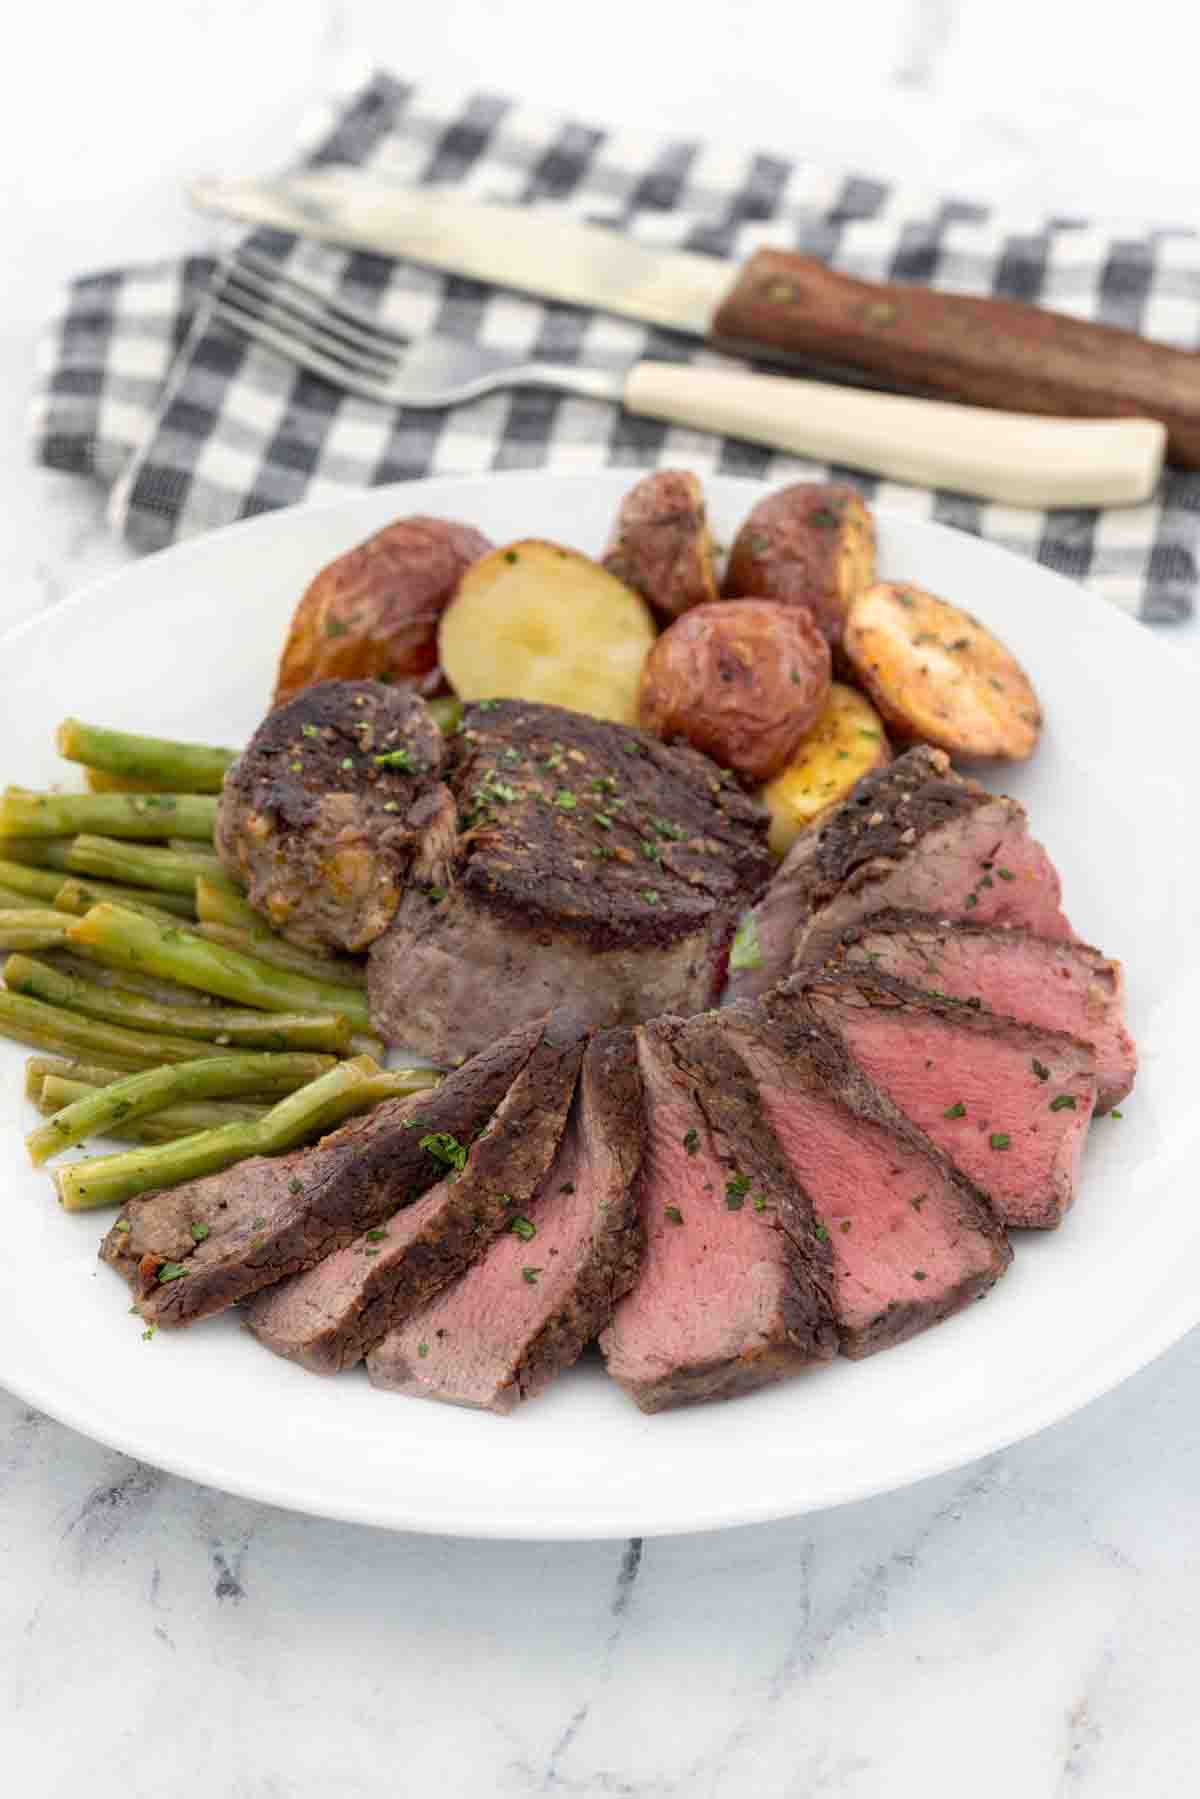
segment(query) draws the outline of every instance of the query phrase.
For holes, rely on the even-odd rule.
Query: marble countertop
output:
[[[1033,1441],[917,1488],[815,1517],[710,1536],[546,1547],[402,1536],[291,1515],[161,1475],[74,1434],[0,1391],[0,1761],[5,1789],[31,1799],[85,1792],[91,1798],[354,1799],[378,1793],[514,1799],[541,1793],[650,1799],[876,1799],[969,1792],[981,1799],[1170,1799],[1195,1792],[1200,1736],[1194,1694],[1200,1667],[1200,1338],[1194,1335],[1118,1391]],[[1200,216],[1200,183],[1188,128],[1200,31],[1167,0],[1141,0],[1137,21],[1071,0],[869,0],[831,13],[758,0],[708,10],[610,0],[594,17],[546,0],[444,0],[417,13],[379,0],[111,0],[103,9],[45,0],[9,34],[0,85],[0,210],[10,254],[0,262],[0,628],[31,615],[129,558],[107,533],[98,493],[27,465],[23,416],[38,325],[71,272],[204,246],[208,230],[181,199],[181,177],[201,169],[255,169],[285,158],[298,118],[348,50],[415,75],[470,79],[592,115],[726,137],[893,173],[1015,205],[1166,224]],[[1199,622],[1167,635],[1182,654],[1200,650]]]

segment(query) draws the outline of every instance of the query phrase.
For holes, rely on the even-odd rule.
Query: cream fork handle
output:
[[[1147,499],[1157,482],[1165,454],[1165,426],[1150,419],[1085,419],[1046,417],[836,386],[800,378],[645,361],[635,365],[626,378],[623,403],[630,413],[755,442],[824,462],[832,462],[919,486],[947,488],[986,499],[1023,507],[1132,505]]]

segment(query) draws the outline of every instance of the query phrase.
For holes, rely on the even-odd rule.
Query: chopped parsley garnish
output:
[[[574,1182],[563,1182],[560,1188],[560,1193],[566,1195],[573,1195],[576,1190]]]
[[[339,765],[342,770],[352,770],[354,766],[353,758],[348,756],[341,760]]]
[[[559,789],[555,796],[555,804],[561,809],[568,811],[575,810],[578,805],[578,800],[576,795],[568,789]]]
[[[913,1271],[912,1278],[917,1281],[922,1282],[927,1278],[925,1270],[918,1269]]]
[[[682,829],[669,820],[654,816],[650,820],[651,826],[660,837],[669,840],[680,840],[684,834]]]
[[[700,1145],[699,1136],[695,1127],[690,1127],[682,1139],[683,1146],[688,1156],[693,1156],[698,1152]]]
[[[910,1204],[915,1211],[919,1212],[927,1197],[926,1193],[922,1193],[915,1196],[910,1200]]]
[[[830,1239],[830,1235],[828,1229],[822,1222],[818,1222],[815,1227],[815,1234],[818,1240],[823,1243],[829,1243]]]
[[[1049,1108],[1053,1113],[1065,1109],[1076,1110],[1076,1098],[1069,1094],[1060,1094],[1051,1101]]]
[[[960,1101],[945,1109],[943,1116],[948,1119],[954,1119],[961,1118],[966,1116],[966,1108],[964,1103]]]
[[[423,1340],[418,1346],[417,1352],[419,1358],[423,1359],[427,1357],[429,1353],[429,1343]]]
[[[652,906],[657,905],[659,897],[658,891],[654,889],[651,888],[643,890],[643,896],[646,902]]]
[[[335,618],[331,618],[326,621],[325,628],[325,635],[333,639],[347,634],[350,628],[349,622]]]
[[[375,765],[385,768],[410,771],[412,767],[412,761],[411,752],[405,748],[399,748],[378,754],[374,757]]]
[[[210,1234],[210,1227],[206,1224],[199,1221],[190,1225],[190,1234],[194,1242],[198,1244],[206,1240]]]
[[[610,815],[602,812],[597,812],[593,814],[594,821],[603,830],[608,831],[612,829],[612,820]]]
[[[967,894],[964,904],[968,908],[974,908],[978,903],[978,895],[973,892]]]
[[[158,1271],[157,1279],[160,1284],[167,1284],[187,1275],[189,1271],[185,1264],[177,1262],[166,1262],[161,1265]]]
[[[809,513],[809,522],[819,527],[828,529],[837,527],[840,521],[837,513],[828,507],[818,507]]]
[[[763,1213],[767,1208],[768,1202],[765,1196],[760,1194],[754,1196],[752,1202],[755,1213]]]
[[[419,1140],[419,1147],[440,1163],[453,1170],[460,1171],[465,1167],[468,1152],[466,1146],[460,1143],[452,1134],[441,1132],[427,1135]]]
[[[1109,1114],[1110,1117],[1116,1120],[1120,1120],[1123,1118],[1123,1114],[1118,1108],[1112,1108]]]
[[[511,564],[515,564],[519,559],[517,550],[508,549],[504,553],[505,561]]]
[[[990,1148],[995,1151],[1008,1150],[1011,1141],[1008,1133],[992,1133],[989,1138]]]
[[[539,1276],[542,1271],[541,1266],[535,1266],[525,1265],[522,1270],[522,1275],[523,1279],[527,1284],[536,1285]]]
[[[377,1243],[386,1239],[388,1232],[384,1229],[375,1229],[366,1231],[366,1235],[368,1242]]]
[[[753,912],[748,912],[743,918],[736,932],[730,956],[730,970],[760,968],[762,961],[761,947],[758,936],[756,919]]]
[[[1007,881],[1012,881],[1016,879],[1015,875],[1012,871],[1005,867],[997,867],[996,873],[1000,879]]]
[[[737,1173],[727,1182],[725,1191],[727,1208],[731,1210],[740,1210],[744,1204],[745,1196],[750,1189],[751,1183],[750,1179],[743,1174]]]
[[[531,1241],[537,1234],[536,1227],[530,1219],[522,1214],[518,1214],[511,1223],[508,1229],[522,1241]]]
[[[1035,1056],[1031,1062],[1032,1070],[1040,1081],[1047,1081],[1050,1077],[1050,1071],[1048,1067],[1042,1063]]]
[[[676,1225],[683,1225],[683,1216],[681,1210],[677,1207],[672,1205],[664,1207],[664,1214],[669,1221]]]
[[[313,737],[318,735],[318,728],[315,724],[307,723],[302,726],[302,734],[307,737]]]
[[[662,854],[661,848],[654,842],[647,840],[642,840],[641,847],[643,855],[646,859],[656,863],[661,862]]]

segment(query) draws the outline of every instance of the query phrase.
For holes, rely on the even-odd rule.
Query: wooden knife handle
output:
[[[859,281],[802,255],[763,249],[749,260],[713,318],[712,337],[721,347],[768,350],[816,363],[855,368],[913,392],[1012,411],[1090,417],[1151,417],[1166,425],[1169,459],[1183,467],[1200,468],[1200,354],[1151,342],[1129,331],[1075,318],[1010,299],[947,294],[920,286]]]

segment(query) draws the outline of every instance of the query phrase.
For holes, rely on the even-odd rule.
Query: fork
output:
[[[855,468],[913,485],[944,488],[1017,506],[1131,505],[1146,500],[1162,471],[1164,427],[1148,419],[1086,420],[1042,417],[837,386],[798,377],[644,360],[623,372],[525,359],[506,351],[436,335],[414,339],[383,325],[368,312],[327,294],[255,252],[239,247],[223,267],[214,286],[213,318],[344,391],[380,405],[442,410],[507,387],[542,387],[623,407],[630,414],[769,446],[809,459]]]

